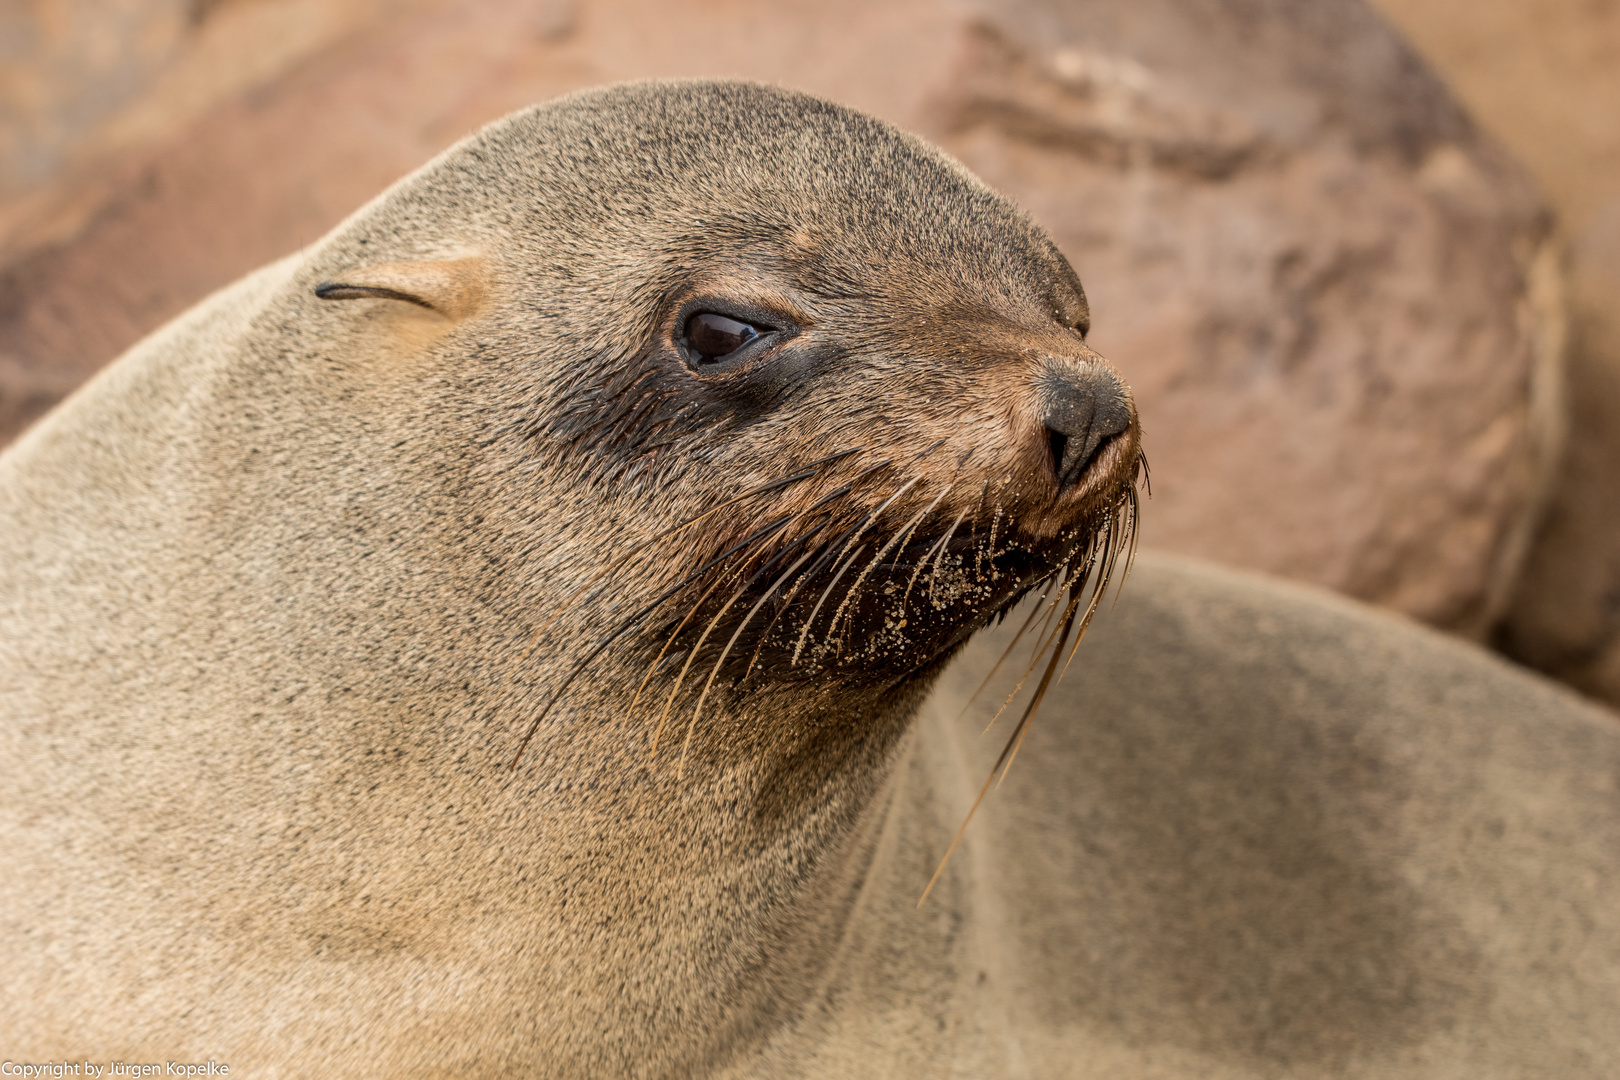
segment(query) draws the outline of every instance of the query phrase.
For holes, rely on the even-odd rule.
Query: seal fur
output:
[[[639,84],[578,95],[500,121],[400,183],[308,251],[250,276],[139,345],[0,458],[7,746],[20,774],[5,796],[8,1043],[35,1055],[220,1058],[250,1072],[443,1075],[662,1076],[706,1074],[745,1057],[804,1009],[859,899],[909,723],[932,679],[973,631],[1034,589],[1047,599],[1045,686],[1129,534],[1140,451],[1136,419],[1124,386],[1082,339],[1090,316],[1074,272],[1027,217],[939,152],[870,118],[803,95],[741,83]],[[688,327],[706,312],[754,327],[758,341],[723,358],[693,354]]]

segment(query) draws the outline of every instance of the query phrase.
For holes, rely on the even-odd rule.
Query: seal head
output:
[[[344,265],[398,245],[398,206],[378,222],[362,216],[317,261],[329,273],[315,291],[322,299],[403,302],[467,323],[435,346],[435,366],[468,381],[460,408],[476,407],[486,482],[505,486],[489,503],[510,509],[561,503],[547,569],[531,576],[535,607],[646,611],[619,630],[545,617],[544,636],[694,668],[720,696],[812,683],[888,692],[948,656],[983,622],[1053,575],[1077,573],[1103,542],[1122,540],[1140,459],[1138,423],[1124,382],[1084,341],[1090,314],[1077,277],[1037,225],[939,151],[874,120],[810,98],[743,84],[662,84],[583,95],[498,125],[430,169],[435,240],[478,252],[473,259]],[[526,490],[538,467],[548,474],[543,500]],[[555,586],[590,581],[589,604]],[[618,558],[603,580],[586,571],[602,556]]]
[[[808,1000],[866,876],[894,762],[930,680],[970,634],[1033,590],[1049,598],[1034,632],[1057,659],[1129,534],[1140,458],[1138,422],[1125,384],[1084,341],[1090,314],[1076,274],[1028,217],[938,150],[879,121],[808,96],[748,83],[639,83],[571,96],[495,123],[386,192],[312,248],[233,287],[145,341],[1,459],[5,640],[19,656],[18,730],[15,851],[44,878],[128,881],[124,893],[18,894],[17,983],[51,990],[15,998],[25,1029],[60,1033],[62,1054],[97,1045],[167,1054],[235,1047],[236,1060],[445,1075],[667,1075],[699,1071],[760,1040]],[[294,1017],[272,1048],[241,1034],[244,1017]],[[27,808],[76,793],[91,821],[39,816]],[[62,972],[42,942],[78,934],[81,967]],[[162,1024],[130,1003],[174,1002]]]

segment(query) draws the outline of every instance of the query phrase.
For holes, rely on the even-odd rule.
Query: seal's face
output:
[[[1016,210],[955,174],[933,208],[840,202],[809,207],[773,200],[718,211],[661,251],[662,288],[624,360],[600,368],[608,376],[572,392],[575,405],[553,435],[615,483],[663,476],[695,493],[684,507],[699,522],[668,540],[684,572],[645,599],[674,592],[646,625],[649,654],[702,686],[755,687],[837,678],[841,684],[894,685],[942,662],[978,628],[1036,588],[1047,592],[1059,627],[1081,613],[1068,594],[1090,575],[1095,587],[1130,534],[1141,455],[1137,419],[1128,389],[1106,361],[1084,343],[1090,316],[1079,281],[1047,239]]]

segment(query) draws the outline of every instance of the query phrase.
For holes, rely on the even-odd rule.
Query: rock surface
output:
[[[1384,0],[1380,5],[1439,67],[1469,107],[1527,164],[1553,202],[1570,249],[1571,349],[1568,397],[1573,406],[1569,453],[1558,478],[1553,508],[1530,553],[1522,584],[1498,641],[1511,655],[1620,706],[1620,313],[1620,4],[1572,0]]]
[[[1613,704],[1620,705],[1620,203],[1586,229],[1573,247],[1572,305],[1574,333],[1570,356],[1571,436],[1551,507],[1497,642],[1510,655]]]
[[[71,231],[16,230],[0,262],[0,418],[14,430],[48,399],[214,287],[315,237],[393,179],[488,118],[576,87],[632,77],[718,75],[771,79],[837,98],[935,138],[1032,211],[1074,262],[1094,300],[1094,343],[1130,377],[1141,407],[1155,482],[1144,542],[1316,582],[1476,637],[1504,610],[1543,497],[1558,437],[1556,269],[1546,247],[1547,220],[1529,183],[1471,124],[1412,53],[1358,0],[1185,0],[859,4],[841,0],[818,6],[619,0],[525,4],[439,0],[399,5],[244,93],[226,96],[175,134],[109,160]]]
[[[0,199],[12,197],[53,178],[95,138],[96,129],[130,100],[138,98],[184,47],[193,13],[190,0],[24,0],[0,6],[0,181]]]

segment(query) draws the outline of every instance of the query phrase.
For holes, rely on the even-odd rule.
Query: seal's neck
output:
[[[791,1019],[815,991],[867,876],[907,728],[923,688],[918,686],[870,708],[843,712],[794,710],[767,697],[723,713],[723,729],[690,752],[682,774],[671,759],[632,760],[605,752],[622,732],[616,720],[588,733],[562,722],[540,737],[489,809],[501,820],[503,858],[489,869],[511,934],[528,944],[533,1009],[549,1018],[543,1044],[552,1069],[562,1060],[576,1061],[580,1075],[661,1075],[648,1062],[664,1061],[671,1072],[717,1064],[754,1044]],[[781,728],[772,739],[755,740],[745,758],[726,751],[744,740],[737,732],[766,730],[773,723]],[[628,728],[645,728],[649,718],[625,718]]]

